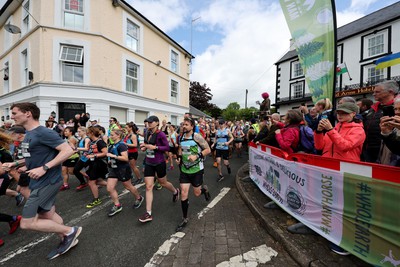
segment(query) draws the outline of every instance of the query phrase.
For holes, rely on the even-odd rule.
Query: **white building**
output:
[[[96,119],[104,126],[108,126],[109,117],[115,117],[122,123],[133,121],[141,125],[148,115],[156,115],[175,124],[183,118],[183,114],[189,110],[189,66],[192,55],[131,6],[123,0],[8,0],[0,10],[0,67],[3,80],[0,84],[0,113],[6,119],[10,114],[10,106],[16,102],[35,102],[43,112],[40,119],[42,124],[54,110],[57,119],[61,117],[67,120],[74,117],[76,113],[89,112],[92,119]]]
[[[338,76],[336,91],[336,99],[346,96],[351,96],[358,100],[362,98],[369,98],[373,99],[372,94],[375,84],[382,80],[393,79],[400,82],[400,65],[397,65],[376,71],[374,61],[382,57],[395,53],[400,52],[400,1],[368,15],[337,29],[337,64],[346,63],[349,72]],[[285,114],[289,109],[298,108],[302,103],[306,103],[309,107],[313,106],[309,89],[305,81],[305,77],[299,62],[296,50],[291,50],[282,57],[279,61],[274,64],[277,66],[276,85],[276,96],[275,105],[280,114]]]

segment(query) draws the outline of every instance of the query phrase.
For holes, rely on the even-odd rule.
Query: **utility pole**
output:
[[[247,109],[247,101],[248,89],[246,89],[245,98],[245,109]]]

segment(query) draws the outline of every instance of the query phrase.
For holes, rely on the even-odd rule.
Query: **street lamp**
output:
[[[246,89],[245,98],[245,109],[247,109],[247,101],[248,89]]]
[[[196,18],[191,20],[191,30],[190,43],[191,41],[190,47],[190,51],[191,55],[193,54],[192,51],[192,47],[193,33],[192,34],[193,30],[193,23],[201,18],[202,17],[198,17]]]

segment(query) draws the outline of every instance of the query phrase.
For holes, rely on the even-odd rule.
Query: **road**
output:
[[[191,193],[189,210],[190,222],[182,237],[179,241],[186,246],[200,249],[199,253],[182,249],[178,244],[167,253],[161,248],[161,256],[156,254],[160,247],[175,234],[175,228],[181,219],[181,211],[180,202],[172,203],[172,193],[165,189],[154,191],[153,214],[153,221],[143,224],[138,221],[139,216],[145,212],[145,203],[137,210],[132,208],[133,197],[124,190],[122,185],[117,186],[123,208],[122,212],[110,218],[106,216],[112,204],[105,187],[100,189],[100,197],[104,203],[92,209],[86,209],[86,205],[92,198],[89,189],[79,192],[72,189],[58,193],[56,205],[57,210],[67,225],[79,225],[84,228],[79,238],[79,244],[69,252],[51,261],[46,260],[46,256],[58,243],[58,238],[54,235],[42,233],[25,231],[20,229],[12,235],[7,235],[8,229],[5,223],[0,229],[0,237],[5,241],[5,245],[0,248],[0,265],[15,266],[133,266],[154,266],[158,265],[167,266],[201,266],[212,266],[229,263],[229,259],[237,254],[243,254],[252,248],[265,244],[274,248],[278,255],[266,266],[291,266],[295,265],[288,255],[271,238],[259,225],[240,198],[235,188],[234,180],[236,171],[247,161],[247,157],[241,158],[232,157],[231,162],[232,172],[231,176],[225,175],[225,180],[217,182],[217,170],[212,165],[212,161],[209,157],[205,163],[205,183],[209,185],[210,191],[214,200],[208,208],[203,196],[196,198]],[[22,212],[22,207],[15,207],[15,199],[2,196],[0,200],[0,204],[3,213],[13,214]],[[211,251],[205,246],[197,246],[207,239],[207,234],[216,237],[216,248],[227,248],[225,252]],[[178,177],[179,173],[176,167],[173,171],[168,171],[168,178],[175,186],[179,185]],[[234,250],[235,244],[231,249],[230,244],[217,243],[237,240],[239,249]],[[75,177],[71,177],[70,181],[71,189],[79,185]],[[228,239],[227,232],[240,237],[236,239]],[[143,196],[145,192],[144,185],[139,185],[139,191]],[[195,240],[196,233],[200,232],[203,239]],[[225,239],[217,238],[225,233]],[[202,218],[198,220],[198,214],[202,214]],[[217,197],[222,192],[226,195]],[[200,255],[197,259],[192,255]],[[143,158],[141,154],[138,163]],[[207,220],[212,222],[211,227]],[[222,217],[218,216],[218,210]]]

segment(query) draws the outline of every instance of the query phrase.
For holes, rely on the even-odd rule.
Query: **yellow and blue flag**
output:
[[[374,68],[377,69],[381,69],[400,64],[400,52],[399,52],[381,58],[375,61],[375,65],[378,65]]]

